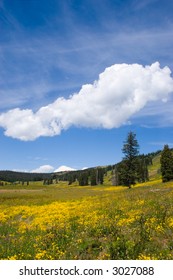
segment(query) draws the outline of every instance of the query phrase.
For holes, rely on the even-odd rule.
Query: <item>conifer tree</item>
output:
[[[78,181],[80,186],[84,186],[88,185],[88,173],[86,172],[82,172],[79,174]]]
[[[96,173],[96,184],[103,184],[104,178],[104,172],[103,168],[97,168]]]
[[[147,160],[145,156],[146,155],[142,155],[138,157],[138,182],[145,182],[149,180],[148,167]]]
[[[132,132],[129,132],[126,140],[122,149],[122,151],[124,154],[124,156],[122,164],[121,173],[121,177],[122,183],[130,188],[131,188],[131,185],[135,184],[136,181],[138,177],[137,171],[138,173],[138,161],[137,157],[139,153],[139,146],[138,142],[136,138],[136,134]]]
[[[94,169],[91,171],[90,178],[90,182],[91,186],[97,185],[97,171],[98,170]]]
[[[167,182],[171,180],[173,180],[173,155],[171,150],[168,145],[165,145],[163,150],[161,154],[161,160],[160,158],[161,168],[162,180],[163,182]]]

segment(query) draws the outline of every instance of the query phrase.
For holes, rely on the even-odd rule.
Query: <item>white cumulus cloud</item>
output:
[[[76,169],[66,166],[63,165],[61,166],[55,170],[53,171],[56,172],[69,171],[75,171]]]
[[[1,114],[0,117],[0,125],[5,131],[5,135],[25,141],[34,140],[41,136],[52,136],[61,134],[62,130],[67,130],[71,125],[78,126],[96,128],[107,128],[105,129],[117,128],[128,122],[129,118],[146,106],[148,102],[161,100],[165,102],[173,91],[173,80],[171,76],[171,70],[167,67],[161,68],[157,61],[151,65],[144,66],[137,64],[116,64],[106,68],[104,72],[100,74],[98,79],[92,84],[83,85],[80,91],[72,95],[67,99],[63,98],[59,98],[49,105],[41,107],[36,113],[29,109],[23,109],[16,108]]]
[[[36,169],[31,171],[31,173],[49,173],[54,171],[54,167],[50,165],[43,165],[41,166]]]

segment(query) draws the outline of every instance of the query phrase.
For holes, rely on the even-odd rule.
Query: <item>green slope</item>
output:
[[[152,162],[154,163],[148,167],[149,175],[149,179],[152,180],[160,179],[161,178],[160,165],[160,161],[161,153],[157,154],[159,155],[154,156]]]

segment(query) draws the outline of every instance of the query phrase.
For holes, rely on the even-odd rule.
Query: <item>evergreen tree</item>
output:
[[[138,172],[138,182],[145,182],[149,180],[148,168],[147,164],[148,166],[148,161],[146,157],[144,156],[146,155],[141,155],[138,159],[138,169],[137,174]]]
[[[91,173],[90,174],[90,182],[91,186],[97,185],[97,170],[96,169],[92,169]]]
[[[104,169],[102,168],[97,168],[96,173],[96,183],[99,184],[103,184],[104,178]]]
[[[111,175],[112,173],[112,180],[111,178],[112,182],[113,187],[114,186],[118,186],[120,183],[119,174],[118,169],[118,165],[115,164],[115,165],[112,170]]]
[[[73,174],[69,174],[68,179],[68,185],[70,185],[76,181],[76,176]]]
[[[161,167],[162,181],[165,182],[169,181],[173,179],[173,155],[171,150],[168,145],[165,145],[163,150],[161,154],[161,160],[160,158]]]
[[[137,170],[138,172],[138,161],[137,157],[139,153],[139,146],[138,142],[136,138],[136,134],[132,132],[129,132],[126,140],[122,149],[122,151],[124,154],[123,163],[122,161],[121,176],[122,184],[127,186],[131,189],[131,185],[135,183],[138,177]]]
[[[118,181],[117,185],[129,186],[130,189],[131,186],[129,184],[129,176],[128,178],[127,174],[129,171],[127,160],[122,160],[118,165],[117,172],[118,170]]]
[[[78,181],[80,186],[84,186],[88,185],[88,173],[86,172],[81,172],[78,178]]]

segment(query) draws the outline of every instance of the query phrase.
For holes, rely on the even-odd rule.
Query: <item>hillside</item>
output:
[[[0,181],[4,181],[11,182],[11,183],[19,181],[23,182],[32,181],[41,181],[45,179],[49,179],[51,178],[51,174],[45,173],[35,173],[19,172],[6,170],[2,170],[1,172],[0,170]]]
[[[85,175],[87,172],[91,177],[91,174],[97,170],[101,170],[99,171],[104,175],[103,182],[106,185],[112,185],[112,180],[113,170],[115,166],[116,165],[108,165],[104,166],[99,166],[90,168],[83,170],[68,171],[64,171],[52,173],[35,173],[19,172],[6,170],[0,171],[0,181],[12,182],[21,182],[38,181],[49,180],[54,179],[62,181],[70,181],[74,182],[77,177],[78,179],[81,175]],[[161,151],[155,151],[157,152],[150,153],[145,155],[145,158],[149,159],[150,164],[148,164],[149,178],[149,180],[152,180],[160,178],[160,161]],[[151,163],[152,160],[152,165]],[[118,163],[119,164],[122,162]]]
[[[149,179],[151,180],[155,180],[160,178],[161,177],[160,168],[160,161],[161,153],[160,153],[156,155],[155,155],[152,160],[153,164],[148,167],[149,175]]]

